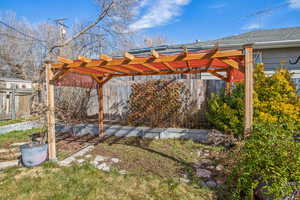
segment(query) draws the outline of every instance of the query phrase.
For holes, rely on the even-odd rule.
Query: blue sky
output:
[[[130,28],[135,30],[139,30],[143,33],[151,35],[162,35],[167,37],[171,43],[184,43],[193,42],[196,40],[207,40],[241,33],[257,29],[262,29],[277,28],[293,26],[300,26],[300,0],[209,0],[141,0],[142,2],[137,11],[137,21],[132,24]],[[7,10],[16,12],[18,17],[25,17],[29,21],[35,23],[58,18],[68,18],[69,23],[78,20],[92,20],[97,15],[97,9],[93,0],[0,0],[0,13]],[[257,16],[251,16],[251,14],[270,8],[277,8],[265,14]]]

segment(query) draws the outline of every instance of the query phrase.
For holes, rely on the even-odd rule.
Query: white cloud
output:
[[[209,6],[209,8],[216,9],[220,9],[226,7],[226,4],[224,3],[218,3],[220,4],[216,4]]]
[[[153,0],[151,1],[151,5],[149,5],[149,0],[144,0],[140,5],[140,9],[145,7],[148,6],[146,10],[144,15],[140,17],[141,18],[129,26],[129,29],[133,31],[141,30],[142,29],[149,28],[161,25],[166,23],[175,17],[180,15],[181,13],[181,7],[188,4],[192,0]]]
[[[260,24],[256,23],[251,23],[253,24],[249,24],[242,27],[243,30],[250,30],[262,28],[262,26]]]
[[[289,7],[295,9],[300,9],[300,0],[288,0],[289,4]]]

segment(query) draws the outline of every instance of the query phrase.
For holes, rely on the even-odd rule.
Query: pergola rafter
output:
[[[124,53],[123,57],[111,57],[102,53],[98,59],[90,59],[80,55],[76,61],[61,57],[56,58],[59,63],[47,63],[47,85],[52,84],[62,86],[79,86],[71,81],[78,81],[77,78],[70,81],[71,75],[86,75],[90,79],[81,82],[89,83],[90,87],[97,88],[99,99],[99,135],[104,137],[104,126],[103,122],[104,118],[103,103],[103,88],[104,84],[114,77],[135,76],[162,75],[209,73],[224,81],[229,82],[234,81],[233,74],[245,74],[246,91],[245,110],[245,133],[251,131],[253,113],[252,108],[253,101],[252,96],[253,87],[248,85],[253,83],[252,76],[252,72],[249,68],[253,68],[253,61],[251,58],[253,50],[251,46],[245,46],[245,49],[231,50],[219,50],[217,46],[210,50],[204,50],[196,52],[190,52],[185,48],[180,54],[161,54],[152,48],[149,56],[136,56],[128,52]],[[55,133],[53,133],[53,127],[49,127],[49,151],[53,149]],[[48,110],[48,121],[54,121],[54,110]],[[49,101],[54,98],[51,92],[54,87],[47,87],[48,91]],[[55,157],[55,153],[48,152],[51,159]],[[69,84],[64,83],[67,80],[69,80]],[[93,80],[97,84],[92,84]],[[50,101],[47,105],[52,105]]]

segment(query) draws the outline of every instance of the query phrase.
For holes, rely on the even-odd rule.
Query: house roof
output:
[[[242,48],[243,45],[248,44],[253,44],[254,49],[276,48],[291,47],[300,47],[300,27],[291,27],[287,28],[274,29],[262,30],[258,30],[222,38],[219,39],[193,43],[188,44],[168,45],[159,46],[151,48],[137,49],[133,49],[129,52],[135,55],[139,55],[143,56],[150,55],[152,49],[154,49],[160,53],[165,54],[170,54],[182,51],[183,48],[186,48],[190,52],[197,51],[205,49],[209,49],[217,45],[222,49],[233,49]]]
[[[30,83],[33,81],[20,79],[18,78],[14,78],[0,77],[0,81],[7,82],[19,82]]]

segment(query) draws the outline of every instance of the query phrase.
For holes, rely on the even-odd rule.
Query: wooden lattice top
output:
[[[182,53],[171,55],[163,55],[154,50],[151,51],[151,56],[143,57],[137,57],[127,52],[126,52],[122,58],[115,58],[102,54],[99,59],[91,59],[81,56],[79,56],[77,60],[72,60],[60,57],[57,58],[58,64],[51,63],[51,67],[54,75],[52,82],[57,82],[65,77],[70,77],[71,74],[87,75],[92,78],[98,83],[103,83],[112,78],[112,77],[133,76],[158,75],[198,73],[202,73],[206,72],[226,81],[230,81],[230,76],[221,74],[218,72],[227,72],[233,69],[240,70],[244,65],[244,55],[243,50],[223,50],[223,51],[216,49],[206,50],[195,52],[189,52],[185,49]]]

